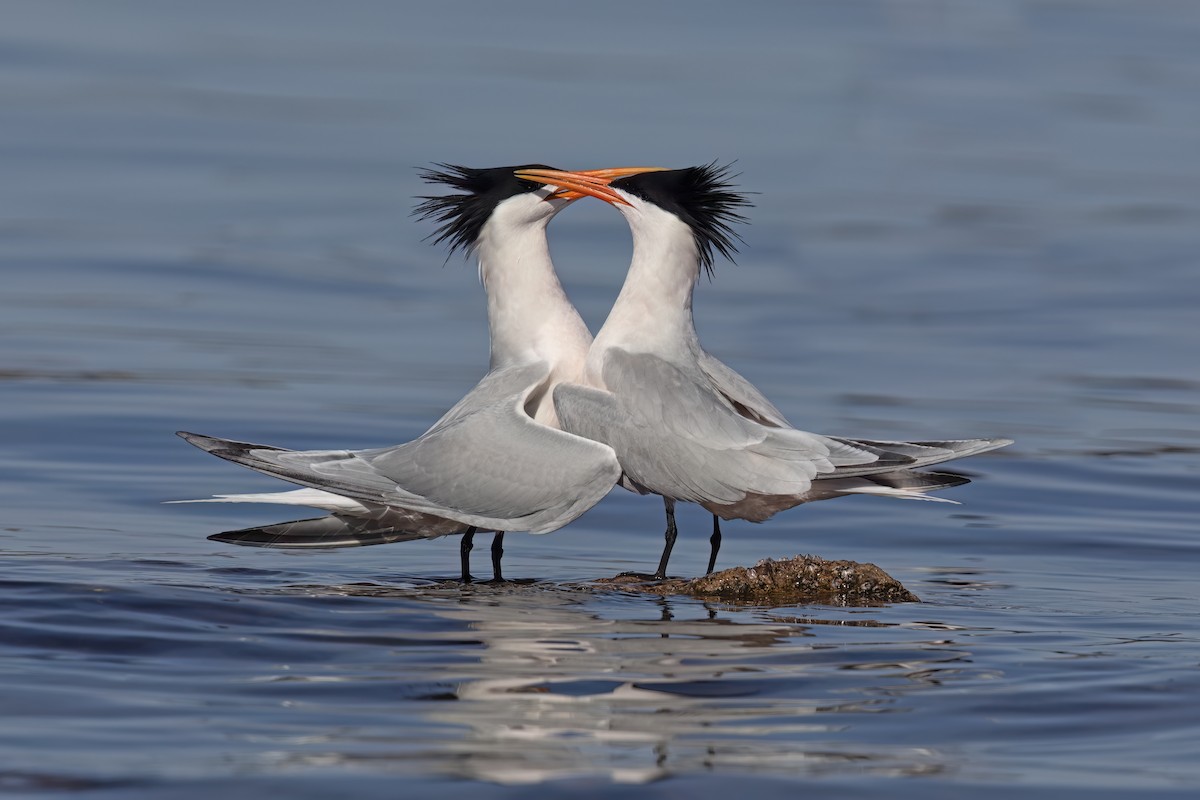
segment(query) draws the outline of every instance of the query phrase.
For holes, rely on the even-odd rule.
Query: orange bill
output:
[[[560,191],[552,197],[567,199],[577,199],[585,195],[595,197],[611,204],[627,204],[620,196],[608,186],[609,182],[617,178],[649,171],[660,171],[665,168],[653,167],[622,167],[605,169],[577,171],[567,171],[548,169],[530,169],[517,171],[516,175],[520,178],[558,187]]]
[[[619,177],[623,177],[648,172],[665,171],[668,169],[663,167],[638,166],[634,167],[619,167],[602,169],[586,170],[579,170],[573,171],[575,174],[598,178],[603,178],[610,181]]]

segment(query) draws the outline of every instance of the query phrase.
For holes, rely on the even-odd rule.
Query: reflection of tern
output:
[[[925,493],[967,483],[963,476],[915,471],[922,467],[1006,446],[1010,439],[891,442],[813,434],[794,428],[754,385],[702,349],[692,321],[692,295],[702,268],[712,271],[715,250],[728,258],[736,247],[731,223],[743,221],[738,211],[749,204],[730,186],[727,169],[712,165],[676,170],[653,170],[614,179],[538,168],[519,170],[517,176],[598,197],[618,209],[630,226],[634,253],[623,288],[588,353],[581,383],[562,382],[554,389],[554,404],[563,429],[613,446],[623,470],[622,484],[637,491],[662,495],[667,511],[666,543],[655,576],[663,579],[676,534],[673,507],[677,499],[697,503],[715,515],[709,571],[713,570],[721,536],[717,518],[761,521],[797,504],[850,494],[866,494],[909,499],[932,499]]]
[[[470,654],[480,662],[457,665],[456,702],[430,706],[431,721],[454,724],[467,730],[453,769],[462,776],[515,785],[599,774],[624,783],[644,783],[665,777],[677,768],[666,764],[666,754],[677,738],[688,762],[707,749],[696,741],[819,730],[795,719],[811,712],[780,706],[776,699],[755,698],[738,680],[747,674],[733,669],[733,680],[722,680],[722,659],[747,661],[743,648],[783,647],[802,653],[809,647],[788,640],[797,630],[787,625],[674,620],[668,611],[662,620],[603,619],[558,593],[508,596],[500,606],[465,601],[438,611],[439,616],[470,625],[471,637],[480,644]],[[713,702],[713,693],[702,691],[719,683],[726,702]],[[790,658],[787,669],[802,673],[808,669]],[[736,707],[727,702],[730,696],[742,700]]]
[[[421,757],[422,766],[445,764],[450,775],[511,785],[600,775],[614,781],[640,783],[714,768],[771,769],[776,774],[805,774],[867,759],[877,768],[941,763],[937,751],[894,744],[865,747],[841,735],[857,716],[886,709],[905,710],[904,694],[953,669],[965,654],[946,643],[892,643],[863,649],[861,640],[833,641],[821,634],[820,620],[775,620],[761,610],[708,611],[696,601],[659,599],[661,619],[648,619],[646,602],[637,603],[634,619],[607,601],[602,611],[571,592],[507,592],[500,603],[489,593],[438,606],[435,614],[446,619],[444,638],[464,642],[463,657],[438,670],[440,692],[453,681],[453,701],[423,704],[431,729],[450,723],[457,728],[451,745]],[[350,754],[363,750],[354,740],[339,749]],[[833,624],[879,624],[864,620],[837,619]]]
[[[461,193],[425,198],[416,213],[440,222],[435,241],[477,253],[481,279],[487,295],[491,345],[490,369],[478,385],[417,440],[397,446],[363,450],[292,451],[181,432],[183,439],[219,457],[309,488],[285,492],[218,496],[202,502],[250,502],[310,506],[331,512],[330,516],[219,534],[211,538],[244,545],[275,547],[333,547],[378,544],[463,533],[461,552],[462,580],[469,581],[468,556],[476,529],[497,531],[492,548],[493,575],[500,581],[504,531],[552,532],[578,517],[611,490],[621,471],[609,446],[558,429],[551,391],[561,380],[579,381],[591,335],[563,290],[551,262],[545,231],[552,216],[581,196],[514,176],[517,167],[478,169],[444,165],[422,175],[428,183],[446,184]],[[591,174],[608,178],[635,170],[601,170]]]

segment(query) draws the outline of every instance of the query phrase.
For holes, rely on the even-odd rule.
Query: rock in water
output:
[[[876,565],[843,560],[831,561],[808,555],[779,560],[765,559],[750,567],[736,567],[693,579],[674,578],[653,582],[634,576],[622,576],[596,581],[602,585],[661,595],[684,595],[711,600],[772,606],[812,603],[848,606],[869,606],[900,602],[919,602],[919,598]]]

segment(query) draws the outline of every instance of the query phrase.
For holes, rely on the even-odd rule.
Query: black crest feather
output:
[[[748,222],[739,210],[753,206],[743,192],[736,192],[730,165],[720,165],[715,161],[705,165],[673,170],[640,173],[613,181],[610,185],[652,203],[677,216],[692,229],[700,255],[701,265],[711,278],[714,266],[714,249],[732,262],[742,239],[731,225]]]
[[[420,170],[419,177],[426,183],[447,186],[460,192],[441,196],[421,196],[412,214],[420,219],[431,219],[440,224],[428,238],[435,244],[448,243],[450,255],[459,250],[468,251],[473,248],[484,226],[500,202],[516,195],[544,188],[542,184],[518,179],[514,173],[522,169],[551,169],[545,165],[535,164],[488,168],[474,168],[437,162],[434,169]]]

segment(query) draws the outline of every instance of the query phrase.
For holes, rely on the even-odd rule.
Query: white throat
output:
[[[558,381],[580,381],[591,337],[582,319],[563,289],[551,260],[545,231],[550,218],[511,220],[502,204],[484,227],[476,244],[481,279],[487,295],[491,347],[490,370],[544,360],[551,366],[550,383],[534,402],[531,412],[539,422],[557,426],[550,391]]]
[[[632,352],[653,353],[671,360],[689,353],[699,355],[699,344],[692,317],[692,296],[699,274],[699,252],[691,229],[676,216],[659,208],[635,200],[635,205],[620,208],[629,223],[633,239],[633,252],[630,267],[619,295],[597,336],[587,362],[587,379],[590,384],[603,387],[601,375],[605,350],[615,347]]]

